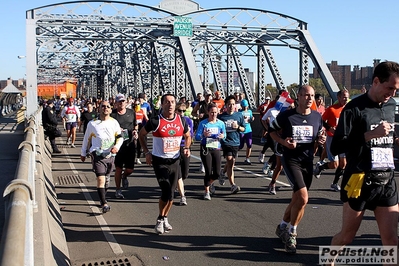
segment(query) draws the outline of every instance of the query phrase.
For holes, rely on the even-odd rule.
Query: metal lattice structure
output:
[[[37,95],[37,84],[58,82],[68,80],[78,83],[78,94],[106,98],[114,96],[118,92],[133,95],[143,92],[152,97],[168,92],[174,93],[179,97],[184,95],[190,97],[209,88],[203,86],[214,82],[216,88],[226,95],[233,93],[236,89],[234,83],[234,73],[238,73],[240,89],[245,93],[253,109],[265,100],[264,83],[267,63],[278,89],[284,89],[284,82],[272,53],[272,47],[283,47],[298,51],[300,74],[298,78],[299,84],[305,84],[309,81],[308,64],[310,58],[318,70],[328,91],[333,95],[339,89],[321,57],[304,21],[282,14],[265,10],[245,8],[202,9],[195,2],[188,0],[165,0],[157,7],[118,1],[74,1],[44,6],[27,11],[27,79],[28,101],[35,106]],[[191,37],[177,37],[172,34],[175,16],[191,17],[193,34]],[[255,88],[248,80],[243,61],[244,55],[256,58],[255,70],[259,87]],[[189,10],[177,11],[166,7],[174,2],[183,2],[190,6]],[[223,84],[220,71],[226,61],[227,79]],[[204,80],[200,80],[201,69]]]

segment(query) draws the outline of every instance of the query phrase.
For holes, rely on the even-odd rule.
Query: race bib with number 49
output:
[[[296,141],[298,143],[311,143],[313,138],[313,126],[310,126],[302,125],[300,126],[293,126],[292,129],[292,134],[294,141]]]

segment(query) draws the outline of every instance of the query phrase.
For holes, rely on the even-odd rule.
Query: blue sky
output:
[[[267,0],[236,0],[222,1],[201,0],[196,1],[203,8],[234,7],[244,7],[257,8],[285,14],[299,19],[308,23],[308,28],[326,64],[336,59],[340,65],[350,65],[371,66],[374,58],[385,60],[399,61],[399,51],[398,47],[399,39],[398,31],[399,27],[398,22],[399,0],[387,0],[379,2],[374,0],[340,0],[326,1],[304,0],[299,1],[277,0],[271,1]],[[16,57],[26,54],[25,33],[25,11],[40,6],[64,2],[51,0],[21,0],[17,1],[0,1],[0,19],[2,39],[0,43],[0,80],[10,77],[14,80],[25,77],[25,60]],[[288,67],[288,63],[283,60],[276,62],[287,85],[298,81],[297,73]],[[156,6],[161,2],[158,0],[130,1],[131,2]]]

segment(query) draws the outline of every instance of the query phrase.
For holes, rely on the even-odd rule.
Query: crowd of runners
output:
[[[372,85],[369,91],[351,100],[347,89],[337,92],[337,102],[326,108],[320,95],[316,95],[314,89],[307,84],[298,88],[295,99],[291,99],[286,91],[281,90],[274,99],[266,98],[266,102],[258,108],[263,128],[262,142],[263,147],[258,157],[263,172],[271,178],[268,190],[270,194],[276,194],[275,183],[282,170],[292,186],[293,191],[291,201],[284,212],[275,232],[282,241],[287,252],[296,253],[297,227],[303,217],[313,176],[318,179],[325,169],[336,169],[330,189],[339,193],[344,204],[342,231],[333,238],[332,245],[345,245],[350,243],[358,230],[365,210],[369,209],[374,211],[384,245],[397,245],[398,197],[394,176],[393,145],[399,142],[394,132],[395,102],[392,98],[399,87],[399,64],[387,61],[380,64],[375,68]],[[214,181],[223,186],[228,179],[232,195],[241,191],[235,180],[234,169],[238,151],[245,149],[244,164],[253,164],[250,160],[253,140],[251,123],[255,120],[244,94],[240,92],[221,99],[221,92],[197,94],[195,99],[180,98],[168,93],[150,100],[142,92],[135,98],[120,94],[108,100],[85,99],[49,100],[43,112],[43,124],[45,129],[58,118],[62,120],[67,133],[67,144],[75,148],[76,130],[83,131],[84,135],[80,158],[83,162],[90,157],[97,180],[97,189],[103,214],[111,210],[105,196],[110,185],[110,176],[114,172],[115,198],[123,198],[122,189],[129,186],[128,178],[134,171],[135,165],[145,163],[152,166],[161,191],[159,202],[159,212],[154,230],[160,235],[173,229],[167,217],[173,204],[175,189],[180,193],[180,205],[187,205],[183,181],[188,177],[192,142],[199,142],[201,163],[200,172],[204,173],[204,200],[211,200],[215,190]],[[48,128],[46,132],[56,153],[61,152],[55,144],[55,137]],[[269,147],[274,153],[270,158],[265,158],[265,152]],[[148,134],[152,135],[152,146],[148,145]],[[321,158],[314,166],[313,162],[316,154]]]

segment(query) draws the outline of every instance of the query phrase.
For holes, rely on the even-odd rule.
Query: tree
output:
[[[315,91],[315,94],[319,93],[320,94],[323,96],[325,96],[329,95],[329,94],[321,78],[313,79],[315,78],[310,78],[309,81],[309,85],[313,87]]]

